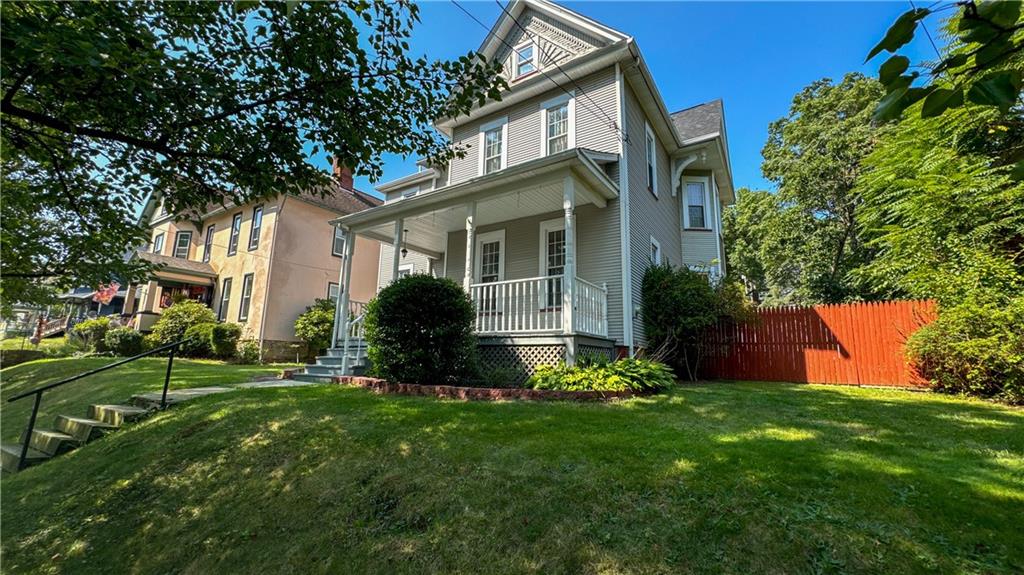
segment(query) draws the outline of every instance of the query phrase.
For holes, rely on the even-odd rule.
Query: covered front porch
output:
[[[615,156],[590,155],[580,149],[569,151],[459,184],[408,197],[336,221],[348,236],[364,235],[389,245],[381,262],[381,287],[404,273],[428,273],[460,282],[475,305],[475,331],[487,340],[517,338],[518,342],[558,336],[566,341],[565,360],[575,360],[575,335],[610,340],[615,336],[609,317],[610,291],[621,302],[621,286],[613,281],[619,268],[618,188],[601,166]]]

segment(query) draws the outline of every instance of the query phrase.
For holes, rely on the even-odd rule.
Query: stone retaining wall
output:
[[[629,391],[618,392],[541,390],[518,388],[483,388],[442,385],[427,385],[392,383],[377,378],[354,376],[336,376],[331,378],[334,383],[359,386],[369,389],[377,393],[384,393],[417,396],[428,396],[451,399],[492,401],[497,400],[558,400],[581,401],[599,401],[630,398],[639,395]]]

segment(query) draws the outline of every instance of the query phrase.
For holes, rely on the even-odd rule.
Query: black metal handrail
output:
[[[169,354],[161,400],[161,409],[166,408],[166,401],[175,353],[185,340],[183,339],[125,359],[91,370],[73,376],[14,396],[8,399],[8,403],[16,401],[34,395],[35,399],[33,409],[25,433],[18,465],[18,470],[23,469],[28,452],[32,434],[40,406],[43,393],[49,390],[110,369],[168,350]]]

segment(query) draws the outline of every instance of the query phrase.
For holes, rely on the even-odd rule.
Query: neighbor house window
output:
[[[243,283],[242,290],[239,313],[238,317],[239,321],[243,321],[247,320],[251,301],[254,276],[253,272],[243,275]]]
[[[238,246],[241,226],[242,214],[240,213],[233,217],[227,255],[231,256],[236,254]]]
[[[524,76],[537,70],[536,57],[536,46],[531,42],[515,48],[514,54],[516,78]]]
[[[657,168],[655,136],[648,124],[646,127],[645,149],[646,155],[646,183],[649,190],[657,197]]]
[[[334,235],[332,247],[332,255],[339,256],[343,256],[345,251],[345,236],[343,231],[340,227],[334,226]]]
[[[257,249],[259,244],[261,231],[263,210],[263,206],[258,206],[254,208],[253,213],[248,247],[249,251]]]
[[[213,245],[213,241],[215,230],[215,225],[211,225],[207,227],[204,242],[204,247],[203,262],[209,262],[211,257],[211,252]]]
[[[153,240],[152,251],[154,253],[160,254],[162,252],[164,245],[164,234],[160,233],[155,236]]]
[[[191,241],[192,233],[191,231],[178,231],[175,240],[174,257],[186,259],[188,258]]]
[[[327,292],[327,298],[336,304],[338,300],[340,291],[340,287],[338,283],[329,282]]]
[[[660,265],[662,262],[661,249],[660,244],[652,235],[651,239],[650,256],[650,262],[655,265]]]
[[[686,182],[686,220],[683,226],[687,228],[702,229],[707,229],[706,208],[706,182],[695,180]]]
[[[566,239],[563,219],[543,221],[540,226],[541,234],[540,244],[541,248],[541,275],[546,277],[544,289],[543,307],[551,309],[560,308],[562,303],[562,288],[566,257]]]
[[[226,321],[229,306],[231,289],[232,287],[232,278],[225,278],[222,283],[222,287],[219,310],[218,311],[218,321]]]
[[[541,104],[542,114],[542,146],[544,155],[556,154],[574,146],[572,130],[574,101],[570,93]]]
[[[481,174],[489,174],[504,168],[506,159],[506,128],[507,120],[503,118],[495,122],[492,122],[481,127]]]

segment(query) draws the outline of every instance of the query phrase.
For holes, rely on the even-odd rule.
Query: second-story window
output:
[[[157,254],[161,254],[163,250],[164,244],[164,233],[159,233],[153,238],[152,252]]]
[[[209,262],[211,257],[211,252],[213,245],[213,241],[215,230],[215,225],[211,225],[207,227],[204,243],[204,247],[203,262]]]
[[[518,78],[527,75],[537,70],[536,57],[536,46],[531,42],[515,47],[514,53],[515,77]]]
[[[545,102],[541,103],[542,139],[542,155],[552,155],[571,148],[575,145],[573,131],[574,101],[572,93],[568,93]]]
[[[646,154],[646,181],[648,189],[657,197],[657,166],[656,153],[655,136],[649,124],[646,128],[645,148]]]
[[[334,236],[332,246],[332,255],[337,256],[343,256],[345,249],[345,235],[340,227],[334,226]]]
[[[173,256],[179,258],[187,259],[189,254],[189,250],[191,242],[192,232],[190,231],[180,231],[176,234],[174,251]]]
[[[231,256],[236,254],[238,246],[241,226],[242,214],[240,213],[233,217],[230,237],[227,254]]]
[[[261,231],[263,208],[263,206],[256,206],[253,211],[252,221],[248,246],[249,251],[258,249]]]
[[[481,174],[486,175],[500,170],[505,167],[506,149],[506,131],[507,119],[503,118],[481,126]]]

